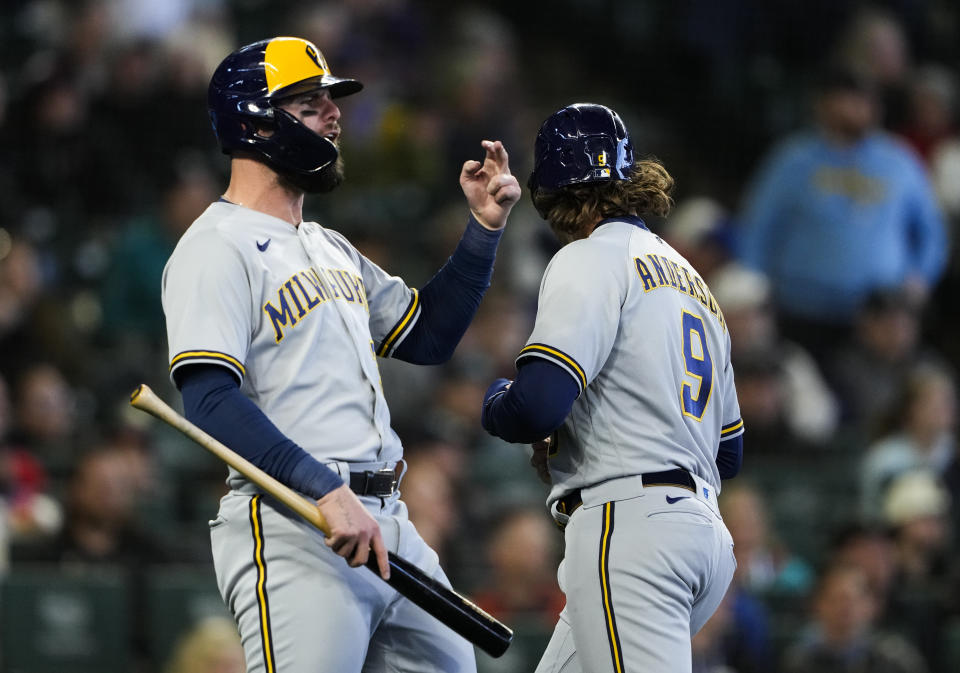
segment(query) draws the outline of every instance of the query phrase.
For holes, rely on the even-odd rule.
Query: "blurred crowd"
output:
[[[423,285],[451,252],[467,219],[457,179],[462,161],[480,156],[480,139],[503,139],[522,185],[530,169],[533,138],[541,120],[565,103],[587,100],[614,106],[626,120],[640,154],[660,157],[677,180],[675,212],[649,224],[703,274],[726,315],[745,431],[744,471],[722,489],[721,506],[735,541],[739,568],[726,602],[694,641],[696,672],[916,672],[960,669],[960,454],[956,448],[960,315],[952,306],[960,281],[960,100],[960,8],[949,0],[784,3],[755,0],[490,2],[466,4],[411,0],[346,0],[310,3],[260,0],[6,0],[0,9],[0,572],[8,583],[40,567],[81,579],[108,567],[123,572],[129,611],[129,669],[144,673],[243,670],[223,615],[189,615],[168,652],[150,645],[152,569],[209,567],[207,526],[224,491],[225,469],[201,449],[127,405],[129,393],[143,381],[176,408],[180,396],[169,382],[159,275],[179,236],[225,186],[227,161],[216,148],[206,114],[206,86],[217,63],[237,46],[273,35],[295,34],[317,43],[335,72],[365,82],[363,93],[341,101],[347,181],[330,196],[307,198],[306,216],[347,235],[366,255],[413,286]],[[477,662],[484,673],[532,670],[564,602],[554,579],[563,541],[543,507],[547,491],[528,464],[529,450],[487,436],[479,426],[480,401],[489,380],[514,374],[513,359],[531,331],[540,276],[557,245],[526,199],[514,210],[501,246],[492,288],[450,364],[428,368],[381,360],[383,384],[410,465],[400,489],[420,532],[440,554],[455,586],[516,629],[516,643],[502,659]],[[30,610],[8,591],[0,602],[0,671],[37,644],[13,640],[10,624]]]

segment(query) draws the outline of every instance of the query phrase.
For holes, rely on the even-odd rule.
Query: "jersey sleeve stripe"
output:
[[[189,363],[203,362],[221,364],[225,364],[238,375],[241,381],[245,375],[245,369],[240,361],[229,355],[215,351],[183,351],[172,358],[169,368],[171,374],[178,367],[184,364]]]
[[[418,322],[422,312],[422,306],[418,305],[411,320],[407,324],[397,336],[389,348],[386,353],[386,357],[392,357],[397,348],[402,344]]]
[[[735,437],[743,433],[744,427],[743,419],[737,419],[736,421],[722,426],[720,435],[722,440],[723,440]]]
[[[390,332],[383,342],[377,354],[379,356],[386,357],[392,350],[402,340],[401,336],[405,336],[415,322],[415,318],[419,313],[420,306],[419,301],[419,294],[417,290],[413,289],[413,296],[403,316]]]
[[[525,346],[521,351],[517,358],[518,363],[527,356],[539,357],[547,359],[559,365],[573,375],[577,382],[581,392],[586,388],[587,382],[584,371],[575,359],[555,348],[542,344],[535,343]]]

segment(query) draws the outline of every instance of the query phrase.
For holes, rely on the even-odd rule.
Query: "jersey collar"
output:
[[[612,222],[625,222],[649,231],[648,227],[640,217],[628,215],[620,216],[604,219],[599,222],[594,229],[595,231],[605,224]]]

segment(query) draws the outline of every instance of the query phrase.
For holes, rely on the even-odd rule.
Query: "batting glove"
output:
[[[512,383],[512,381],[505,378],[498,378],[488,388],[484,396],[481,417],[481,424],[488,432],[492,432],[490,424],[491,404],[498,398],[504,394]]]

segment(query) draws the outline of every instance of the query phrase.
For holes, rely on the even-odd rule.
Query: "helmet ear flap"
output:
[[[362,84],[356,80],[334,77],[318,49],[311,43],[300,38],[278,37],[247,45],[227,56],[212,75],[208,91],[208,107],[214,132],[224,153],[229,154],[238,150],[249,150],[259,154],[276,172],[313,176],[337,160],[338,152],[332,141],[313,132],[276,106],[277,101],[287,95],[321,89],[329,91],[331,97],[344,96],[360,91]]]
[[[247,122],[242,118],[233,115],[221,114],[211,111],[210,115],[214,132],[220,144],[224,154],[229,154],[234,150],[239,149],[245,144],[244,139],[248,136]]]
[[[300,174],[314,174],[321,171],[338,159],[339,152],[335,144],[327,138],[318,135],[306,127],[287,111],[277,108],[274,115],[275,129],[274,134],[266,138],[258,136],[264,140],[261,151],[271,160],[284,169]]]

